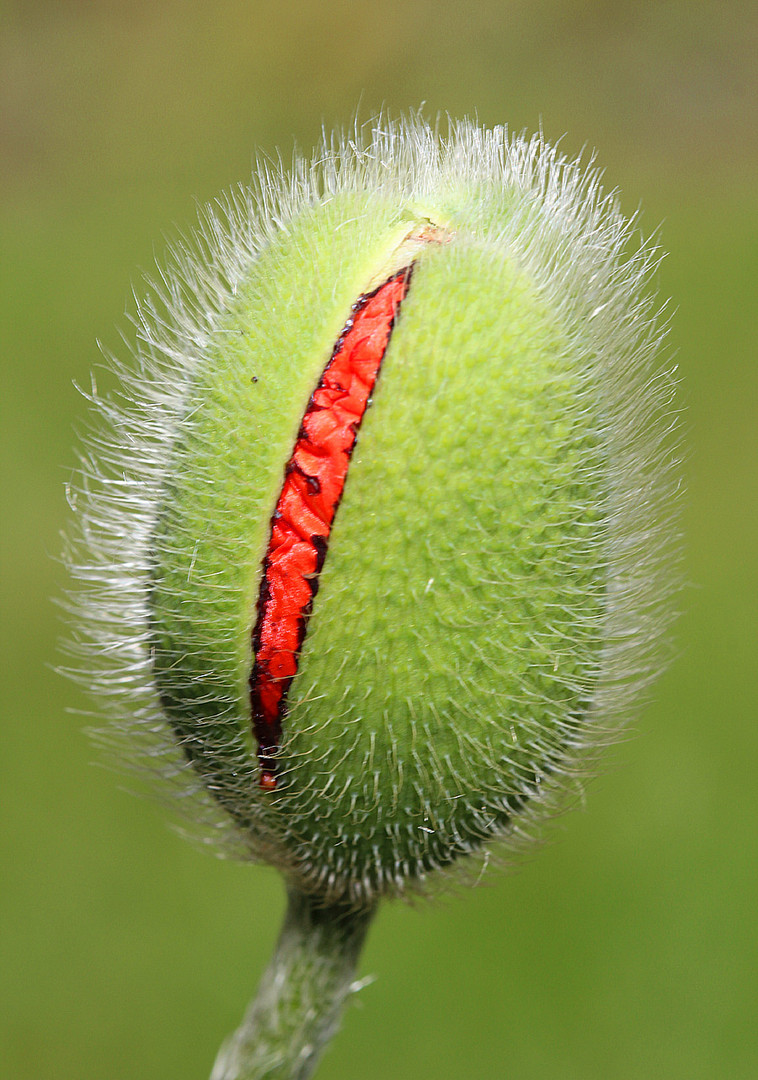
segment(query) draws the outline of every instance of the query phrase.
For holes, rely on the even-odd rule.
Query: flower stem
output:
[[[273,957],[263,976],[257,997],[252,1002],[240,1026],[223,1044],[215,1063],[210,1080],[305,1080],[312,1075],[324,1047],[337,1030],[345,1001],[351,991],[359,955],[376,907],[357,908],[343,904],[326,906],[294,889],[289,889],[287,914]]]

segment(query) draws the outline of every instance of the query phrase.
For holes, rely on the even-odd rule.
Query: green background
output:
[[[758,16],[749,2],[543,2],[527,0],[350,3],[141,0],[0,3],[0,338],[3,462],[2,546],[3,564],[0,1063],[14,1080],[205,1080],[221,1038],[235,1026],[271,951],[283,909],[282,889],[272,871],[216,861],[169,832],[161,806],[126,793],[128,782],[101,767],[83,732],[86,698],[53,671],[62,620],[50,600],[64,588],[65,574],[55,560],[67,514],[63,487],[73,468],[74,428],[85,419],[86,405],[74,387],[102,364],[95,340],[122,353],[130,291],[174,229],[192,224],[195,203],[248,176],[255,150],[311,148],[321,129],[387,105],[392,112],[419,105],[531,131],[540,125],[571,154],[593,147],[629,213],[641,203],[646,232],[662,224],[661,292],[674,298],[673,343],[681,370],[686,442],[685,574],[675,660],[630,738],[614,750],[582,807],[553,826],[550,843],[510,876],[492,876],[490,886],[434,904],[387,906],[372,933],[361,971],[380,976],[359,998],[320,1068],[323,1078],[493,1078],[589,1080],[758,1076],[758,912],[757,834],[758,382],[755,318],[758,271]]]

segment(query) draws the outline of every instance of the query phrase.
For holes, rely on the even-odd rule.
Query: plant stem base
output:
[[[286,918],[272,960],[263,976],[257,997],[253,1000],[240,1026],[223,1045],[215,1062],[210,1080],[305,1080],[312,1075],[322,1051],[338,1028],[345,1001],[352,990],[358,959],[376,907],[356,909],[347,905],[324,905],[294,889],[289,889]]]

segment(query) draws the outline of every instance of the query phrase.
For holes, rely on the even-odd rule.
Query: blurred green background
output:
[[[85,698],[53,671],[61,625],[51,601],[66,579],[55,559],[67,514],[63,487],[72,470],[74,432],[87,410],[74,385],[102,363],[95,339],[123,354],[130,293],[174,229],[192,224],[196,204],[249,174],[255,150],[310,148],[326,127],[386,106],[394,113],[418,105],[530,131],[540,126],[570,154],[593,147],[629,213],[641,203],[647,233],[662,223],[661,293],[673,298],[687,442],[686,577],[675,662],[657,687],[656,699],[589,791],[586,806],[555,824],[550,843],[517,872],[459,899],[382,910],[361,969],[379,976],[352,1008],[318,1075],[328,1078],[639,1080],[758,1077],[757,653],[758,562],[756,300],[758,273],[758,13],[753,3],[519,0],[378,2],[201,0],[22,0],[0,4],[0,316],[3,467],[2,829],[0,1069],[18,1080],[205,1080],[221,1039],[236,1025],[271,950],[283,909],[282,889],[271,871],[224,863],[202,854],[168,831],[161,807],[124,792],[125,781],[102,768],[82,732]]]

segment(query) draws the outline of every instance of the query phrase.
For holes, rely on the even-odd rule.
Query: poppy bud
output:
[[[139,724],[181,752],[178,774],[198,780],[249,855],[273,862],[305,893],[361,903],[419,887],[431,873],[499,838],[518,837],[586,771],[596,748],[619,726],[654,667],[651,650],[662,624],[673,473],[665,435],[672,379],[654,371],[661,330],[645,285],[653,259],[596,179],[543,144],[460,123],[444,140],[416,119],[400,126],[378,126],[364,142],[339,142],[287,175],[266,172],[256,187],[207,212],[195,241],[179,251],[159,293],[142,301],[138,372],[127,377],[128,407],[101,406],[116,429],[87,466],[91,495],[82,520],[92,552],[83,575],[97,581],[93,640],[114,665],[100,683],[137,692]]]

